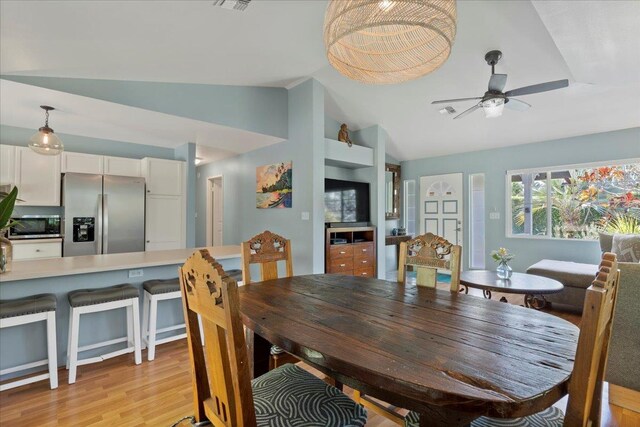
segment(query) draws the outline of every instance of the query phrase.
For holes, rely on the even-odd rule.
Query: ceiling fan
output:
[[[495,66],[502,57],[502,52],[498,50],[494,50],[489,52],[485,55],[485,59],[492,70],[487,92],[481,97],[464,98],[434,101],[432,104],[439,104],[465,101],[478,100],[477,104],[458,115],[453,119],[459,119],[471,113],[480,108],[484,110],[486,118],[489,118],[501,116],[505,106],[511,109],[521,111],[528,109],[532,105],[512,97],[538,93],[563,88],[568,86],[568,79],[554,81],[527,86],[503,92],[507,79],[507,74],[495,74]]]

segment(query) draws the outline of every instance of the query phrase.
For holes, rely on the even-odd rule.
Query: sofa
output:
[[[588,264],[544,259],[528,267],[527,273],[555,279],[563,284],[565,288],[561,293],[545,295],[547,301],[558,308],[563,308],[582,313],[586,289],[590,286],[598,269],[598,264]],[[600,233],[600,246],[602,252],[615,252],[621,262],[629,261],[636,264],[640,261],[640,235],[620,235]]]

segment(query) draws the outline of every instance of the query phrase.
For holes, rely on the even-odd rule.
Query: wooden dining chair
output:
[[[482,417],[472,422],[471,427],[537,426],[560,427],[583,427],[600,425],[602,386],[607,357],[612,320],[616,300],[619,277],[618,264],[614,253],[604,253],[595,279],[587,290],[585,300],[574,365],[568,389],[568,400],[566,414],[556,407],[551,407],[543,411],[526,417],[514,419],[505,419]],[[405,426],[410,427],[419,427],[419,414],[412,412],[405,419]]]
[[[323,427],[328,426],[364,426],[367,420],[366,411],[341,392],[296,365],[287,364],[271,371],[251,381],[248,358],[240,316],[237,284],[210,255],[206,248],[195,252],[179,270],[180,283],[191,367],[195,417],[197,423],[209,421],[215,426],[246,426],[299,425]],[[202,320],[202,331],[206,346],[202,344],[198,322],[198,314]]]
[[[461,246],[452,244],[442,237],[427,232],[426,234],[417,236],[413,239],[400,244],[400,248],[398,264],[398,282],[404,283],[406,279],[407,267],[411,268],[417,272],[416,284],[422,286],[435,287],[437,283],[438,269],[451,271],[450,291],[454,292],[458,291],[460,284],[461,260]]]
[[[293,268],[291,250],[291,244],[289,240],[269,231],[264,231],[241,244],[242,268],[243,283],[246,284],[252,283],[250,268],[252,264],[259,264],[260,268],[260,277],[259,281],[265,281],[279,278],[278,269],[278,262],[283,261],[285,264],[285,273],[283,277],[289,277],[293,276]],[[288,363],[295,363],[299,361],[296,357],[286,352],[280,347],[273,345],[271,348],[271,355],[269,361],[269,370]]]
[[[401,283],[405,283],[407,268],[417,271],[416,285],[436,288],[438,269],[450,270],[451,274],[450,292],[457,292],[460,286],[461,250],[461,246],[452,244],[442,237],[427,232],[427,234],[417,236],[413,239],[400,244],[397,281]],[[404,425],[404,417],[395,411],[394,407],[387,407],[384,403],[363,394],[355,389],[353,398],[356,402],[399,425]]]

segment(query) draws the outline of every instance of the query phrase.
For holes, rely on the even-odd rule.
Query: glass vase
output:
[[[5,238],[0,236],[0,274],[11,271],[12,257],[12,242]]]
[[[513,271],[511,267],[508,265],[507,261],[501,261],[498,266],[496,272],[497,272],[497,276],[501,279],[509,279],[512,275]]]

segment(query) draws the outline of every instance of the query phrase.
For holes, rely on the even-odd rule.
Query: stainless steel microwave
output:
[[[59,215],[24,215],[13,219],[19,222],[18,224],[10,227],[8,237],[13,240],[22,239],[27,239],[58,238],[62,237],[61,226],[61,219]]]

